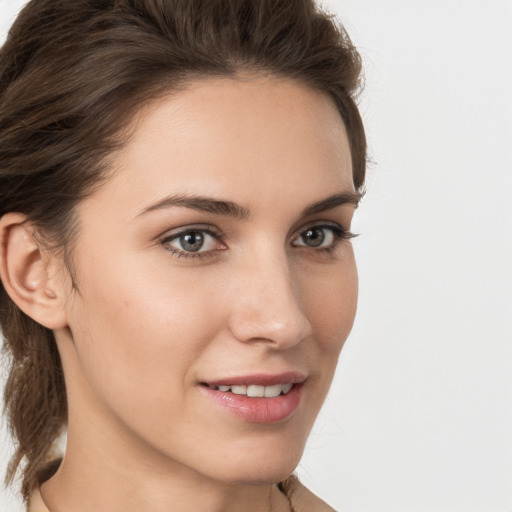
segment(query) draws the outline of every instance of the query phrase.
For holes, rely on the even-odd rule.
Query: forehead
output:
[[[304,201],[310,201],[312,195],[329,195],[335,190],[353,190],[351,157],[345,128],[338,110],[330,97],[293,80],[268,77],[246,77],[238,79],[224,78],[199,80],[183,90],[156,101],[139,112],[130,128],[131,136],[122,149],[113,156],[113,178],[105,185],[111,201],[122,192],[126,196],[118,200],[143,208],[147,200],[159,194],[192,193],[222,196],[237,194],[237,200],[242,202],[259,197],[273,195],[278,190],[283,198],[288,190],[293,197],[304,195]]]

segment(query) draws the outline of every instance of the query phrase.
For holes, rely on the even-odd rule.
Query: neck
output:
[[[51,512],[89,512],[93,510],[100,512],[138,512],[142,510],[150,510],[156,512],[178,511],[183,512],[202,510],[214,512],[233,512],[243,510],[249,512],[289,512],[290,507],[286,496],[280,492],[276,486],[227,486],[208,484],[198,485],[171,477],[166,478],[162,475],[158,478],[153,477],[146,472],[140,479],[133,475],[126,479],[126,474],[120,475],[117,466],[115,476],[106,477],[102,470],[97,473],[91,470],[76,472],[69,471],[69,462],[63,461],[61,468],[53,477],[42,485],[41,494],[45,504]]]

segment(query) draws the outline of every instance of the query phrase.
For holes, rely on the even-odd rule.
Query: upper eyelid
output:
[[[204,231],[222,239],[225,236],[222,230],[213,225],[207,224],[200,224],[196,225],[192,224],[179,227],[168,230],[158,237],[160,239],[167,239],[177,237],[182,234],[191,231]],[[327,227],[331,227],[339,229],[343,231],[349,231],[338,222],[330,220],[319,220],[321,219],[308,222],[299,227],[294,229],[292,237],[300,235],[303,231],[315,226]]]
[[[330,220],[322,220],[320,219],[318,220],[311,221],[294,230],[293,233],[295,234],[294,237],[298,236],[306,230],[313,227],[322,227],[336,229],[345,232],[349,232],[349,229],[346,229],[343,225],[338,222]]]
[[[203,225],[196,225],[184,226],[167,230],[161,235],[157,238],[161,241],[163,241],[176,238],[185,233],[193,231],[199,231],[208,233],[221,239],[224,235],[221,230],[211,225]]]

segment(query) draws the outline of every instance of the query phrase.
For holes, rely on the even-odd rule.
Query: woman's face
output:
[[[330,99],[291,80],[258,78],[204,80],[151,106],[139,115],[129,142],[114,156],[114,175],[78,207],[79,233],[72,257],[78,289],[66,306],[69,329],[56,332],[65,370],[70,401],[69,435],[82,428],[82,436],[101,436],[106,457],[111,452],[136,453],[140,460],[176,471],[198,474],[229,483],[277,481],[287,476],[297,465],[309,433],[332,380],[339,353],[352,325],[356,309],[357,277],[349,231],[356,200],[348,141],[341,118]]]

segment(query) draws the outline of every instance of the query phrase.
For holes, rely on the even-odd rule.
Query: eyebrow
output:
[[[342,192],[330,196],[324,199],[318,201],[304,208],[301,213],[301,217],[306,217],[332,209],[338,206],[347,205],[351,205],[357,208],[364,194],[361,192]]]
[[[249,209],[234,202],[226,200],[222,200],[200,195],[177,194],[169,196],[146,208],[136,216],[138,217],[153,211],[173,207],[182,207],[213,214],[231,217],[241,220],[248,220],[251,214]],[[364,193],[354,192],[340,192],[332,195],[324,199],[318,201],[304,208],[299,216],[306,217],[329,210],[342,205],[351,205],[357,208]]]
[[[173,207],[183,207],[203,212],[232,217],[242,220],[247,220],[250,216],[250,211],[246,208],[234,202],[225,200],[221,200],[199,195],[198,196],[185,194],[186,195],[171,195],[148,207],[141,212],[137,216],[153,211]]]

